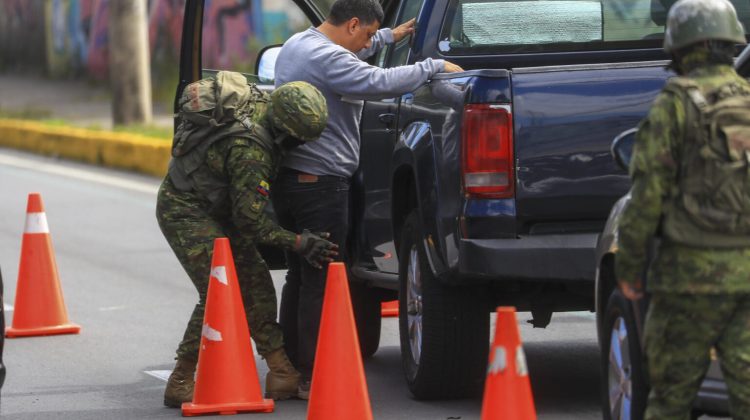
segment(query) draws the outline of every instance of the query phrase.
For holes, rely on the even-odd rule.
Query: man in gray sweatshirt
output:
[[[318,141],[300,146],[286,155],[272,192],[273,204],[281,226],[297,233],[307,228],[312,232],[329,232],[331,241],[339,244],[340,254],[345,254],[349,222],[349,181],[359,164],[360,138],[359,123],[364,100],[396,97],[415,90],[437,73],[463,71],[460,67],[447,61],[428,59],[411,65],[385,69],[370,65],[362,60],[376,53],[387,43],[397,42],[414,32],[414,19],[392,29],[378,29],[383,20],[383,10],[377,0],[336,0],[327,19],[319,26],[294,35],[283,45],[275,66],[275,86],[292,81],[306,81],[318,88],[326,98],[329,112],[327,125]],[[299,397],[307,398],[315,354],[327,267],[314,268],[296,255],[287,254],[289,269],[281,297],[280,318],[288,354],[302,374]]]

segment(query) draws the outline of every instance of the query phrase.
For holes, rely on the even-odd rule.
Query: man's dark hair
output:
[[[336,0],[332,6],[329,14],[327,18],[328,22],[336,26],[340,25],[355,17],[364,25],[369,25],[376,21],[381,25],[384,19],[384,14],[381,4],[376,0]]]

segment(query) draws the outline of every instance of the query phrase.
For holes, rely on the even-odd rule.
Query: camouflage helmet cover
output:
[[[697,42],[708,40],[720,40],[742,44],[746,43],[745,34],[743,26],[739,21],[734,6],[727,0],[680,0],[669,9],[663,48],[668,52],[672,52]]]
[[[325,128],[328,116],[326,101],[324,97],[317,88],[306,82],[297,81],[284,84],[273,91],[271,95],[271,106],[269,110],[272,122],[275,127],[303,141],[312,141],[318,138]]]

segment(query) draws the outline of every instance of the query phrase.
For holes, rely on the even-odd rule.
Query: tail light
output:
[[[509,198],[514,196],[514,169],[512,117],[510,105],[488,104],[470,104],[465,106],[463,116],[462,147],[462,179],[465,192],[470,196],[492,198]]]

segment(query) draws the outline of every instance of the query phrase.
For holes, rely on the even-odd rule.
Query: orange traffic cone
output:
[[[216,238],[214,244],[214,251],[211,268],[194,391],[193,401],[182,405],[182,416],[191,416],[217,413],[222,415],[235,414],[242,412],[272,412],[274,408],[274,401],[263,398],[250,339],[250,335],[228,238]]]
[[[533,420],[537,418],[530,385],[525,355],[522,347],[515,314],[515,307],[498,307],[495,338],[490,351],[488,371],[485,385],[481,420]]]
[[[76,334],[80,332],[81,327],[69,322],[64,302],[48,226],[40,194],[31,192],[28,197],[26,222],[22,242],[12,326],[6,329],[6,337],[12,338],[30,336],[65,334]]]
[[[308,420],[329,419],[346,419],[369,420],[373,418],[360,350],[350,297],[345,265],[339,262],[329,264],[324,300],[323,304],[308,407]]]
[[[381,317],[398,317],[399,313],[398,300],[394,300],[392,301],[382,302],[381,307]]]

